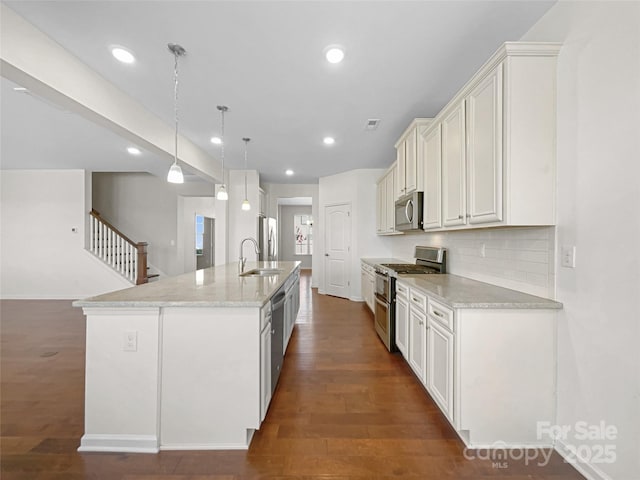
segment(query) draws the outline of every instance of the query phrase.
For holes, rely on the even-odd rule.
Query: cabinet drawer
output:
[[[267,324],[271,321],[272,314],[271,307],[271,303],[266,304],[263,308],[262,306],[261,312],[260,331],[262,331]]]
[[[409,299],[412,306],[423,312],[427,313],[427,296],[423,293],[412,288],[409,293]]]
[[[396,282],[396,295],[408,299],[409,290],[408,286],[399,282]]]
[[[453,332],[454,330],[454,313],[452,309],[436,301],[429,299],[428,311],[428,315],[450,331]]]

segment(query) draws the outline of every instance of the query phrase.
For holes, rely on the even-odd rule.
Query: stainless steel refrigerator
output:
[[[260,214],[257,221],[257,237],[260,250],[259,261],[277,261],[277,222],[275,218],[266,217]]]

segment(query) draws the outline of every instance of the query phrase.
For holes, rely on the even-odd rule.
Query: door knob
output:
[[[327,253],[323,254],[327,257],[330,255]]]

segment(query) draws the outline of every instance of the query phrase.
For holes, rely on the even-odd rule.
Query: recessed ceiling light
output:
[[[212,144],[220,145],[222,142],[221,138],[217,137],[212,137],[210,140]]]
[[[285,172],[286,175],[291,176],[294,174],[294,171],[290,169],[287,169]]]
[[[335,143],[335,139],[332,137],[326,137],[323,139],[323,143],[326,145],[332,145]]]
[[[132,155],[140,155],[141,153],[141,152],[138,148],[134,147],[128,147],[127,150],[128,153]]]
[[[344,48],[339,45],[331,45],[326,47],[324,51],[327,61],[333,64],[339,63],[343,60],[345,55]]]
[[[28,89],[24,87],[15,87],[12,89],[16,92],[21,93],[28,93]]]
[[[135,62],[135,57],[132,52],[120,46],[112,46],[111,51],[112,55],[119,61],[126,64],[131,64]]]

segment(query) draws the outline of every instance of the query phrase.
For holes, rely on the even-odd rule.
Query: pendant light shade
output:
[[[218,200],[224,201],[228,200],[228,194],[226,190],[226,186],[224,180],[224,149],[225,145],[224,136],[224,124],[225,112],[228,111],[228,106],[218,105],[217,108],[221,113],[221,143],[220,141],[221,149],[222,177],[222,183],[218,189],[216,196],[217,201]]]
[[[177,44],[168,44],[168,49],[174,56],[175,61],[174,66],[174,104],[175,124],[174,147],[174,162],[170,168],[167,177],[167,182],[182,184],[184,180],[183,174],[181,168],[178,164],[178,93],[178,57],[186,55],[186,50],[181,46]]]
[[[251,208],[250,204],[248,200],[247,187],[247,149],[248,143],[251,139],[244,137],[243,140],[245,144],[244,159],[245,160],[244,171],[245,175],[244,176],[244,187],[245,187],[244,191],[245,195],[241,207],[245,211],[249,211]]]

